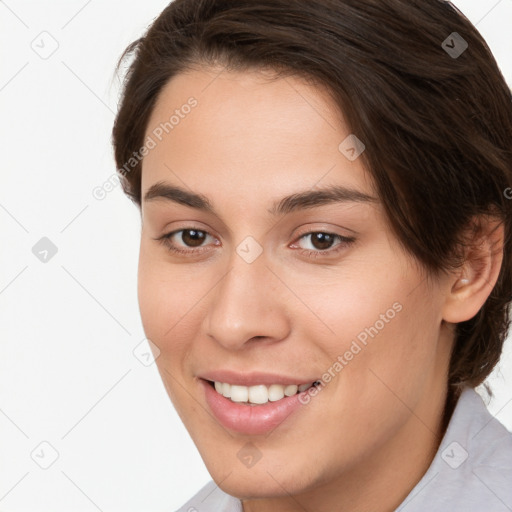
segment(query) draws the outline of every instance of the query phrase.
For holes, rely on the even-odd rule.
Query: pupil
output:
[[[193,247],[200,246],[202,242],[205,238],[205,234],[199,231],[195,230],[185,230],[182,234],[182,239],[185,244]],[[190,234],[192,236],[187,236]]]

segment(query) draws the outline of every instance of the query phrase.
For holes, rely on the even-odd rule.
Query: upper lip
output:
[[[281,374],[272,374],[264,372],[255,372],[241,373],[230,370],[212,370],[200,374],[197,376],[205,380],[206,380],[245,386],[264,385],[269,386],[273,384],[288,385],[298,384],[297,385],[314,383],[316,379],[307,380],[302,377],[291,377]]]

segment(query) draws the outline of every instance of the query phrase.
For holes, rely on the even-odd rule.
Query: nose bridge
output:
[[[267,266],[267,261],[262,251],[257,255],[252,241],[248,240],[239,244],[229,261],[229,266],[227,271],[216,287],[212,296],[208,312],[207,333],[219,343],[230,349],[239,349],[248,341],[255,337],[261,337],[271,339],[280,339],[285,337],[288,328],[287,324],[285,303],[280,296],[275,278]]]

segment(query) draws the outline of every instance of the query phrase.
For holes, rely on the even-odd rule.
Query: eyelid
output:
[[[344,235],[335,231],[340,229],[340,226],[334,227],[328,227],[325,225],[321,225],[318,227],[312,227],[309,224],[308,227],[298,229],[298,233],[295,236],[296,239],[308,234],[315,233],[322,233],[335,235],[344,238],[351,238],[358,233],[355,231],[347,228],[343,228],[344,230],[350,232]]]

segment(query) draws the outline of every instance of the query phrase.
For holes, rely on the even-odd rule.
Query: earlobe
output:
[[[481,221],[480,229],[475,235],[475,240],[469,241],[463,266],[452,274],[451,286],[446,299],[443,310],[443,318],[446,322],[457,323],[469,320],[474,317],[485,303],[497,281],[502,264],[503,254],[504,232],[503,223],[498,220]]]

